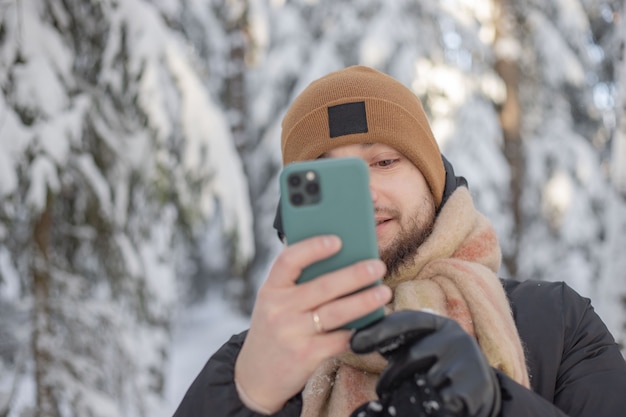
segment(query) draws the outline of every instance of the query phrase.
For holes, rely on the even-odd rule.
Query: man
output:
[[[381,259],[361,262],[301,285],[294,284],[303,268],[340,250],[341,242],[334,236],[321,236],[287,246],[279,254],[258,294],[249,331],[232,337],[208,362],[190,388],[174,416],[360,416],[525,416],[616,417],[626,411],[626,365],[612,336],[586,300],[562,283],[500,281],[497,277],[501,256],[494,230],[486,218],[477,212],[463,180],[456,177],[450,164],[440,154],[419,99],[408,89],[387,75],[365,67],[352,67],[330,74],[312,83],[294,102],[283,120],[282,149],[284,163],[326,157],[360,157],[370,166],[370,187],[376,212],[376,229]],[[388,313],[381,321],[355,333],[334,329],[384,305]],[[354,293],[384,276],[385,285]]]

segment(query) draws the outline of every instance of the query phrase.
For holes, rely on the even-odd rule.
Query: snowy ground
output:
[[[215,294],[210,294],[205,302],[189,309],[182,314],[178,319],[173,330],[173,342],[166,391],[166,399],[167,403],[162,415],[157,417],[171,417],[191,383],[211,355],[234,334],[246,329],[249,323],[248,318],[234,311],[224,299]]]

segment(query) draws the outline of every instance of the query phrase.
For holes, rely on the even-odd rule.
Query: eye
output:
[[[396,163],[399,160],[397,159],[382,159],[382,160],[374,162],[372,165],[378,167],[383,167],[381,168],[389,167]]]

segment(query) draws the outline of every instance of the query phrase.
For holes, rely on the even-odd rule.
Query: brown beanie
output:
[[[362,143],[381,143],[392,147],[407,157],[423,174],[434,197],[437,208],[441,205],[445,182],[445,171],[438,145],[433,135],[421,103],[415,94],[401,83],[389,76],[371,68],[360,66],[353,66],[329,74],[313,82],[296,98],[283,119],[281,141],[283,164],[299,161],[315,159],[335,148],[346,145]]]

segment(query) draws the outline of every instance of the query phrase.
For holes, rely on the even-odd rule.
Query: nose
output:
[[[378,201],[379,197],[379,184],[375,181],[374,176],[370,175],[370,179],[369,186],[371,197],[374,204]]]

